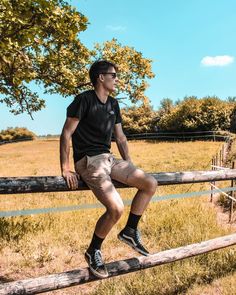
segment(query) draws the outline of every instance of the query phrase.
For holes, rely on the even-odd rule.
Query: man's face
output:
[[[105,73],[101,74],[103,79],[102,83],[103,83],[104,88],[105,88],[110,92],[111,92],[115,91],[116,87],[116,85],[118,82],[118,78],[116,72],[116,70],[112,67],[110,67],[108,71]]]

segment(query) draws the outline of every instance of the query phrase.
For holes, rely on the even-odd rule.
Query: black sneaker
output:
[[[125,227],[118,235],[118,239],[119,239],[124,242],[130,246],[135,250],[140,253],[146,256],[150,255],[150,253],[144,247],[141,242],[141,239],[139,231],[136,229],[131,228],[129,227]]]
[[[89,268],[94,275],[100,278],[104,278],[108,277],[108,272],[106,267],[102,259],[101,251],[99,249],[95,249],[91,251],[86,250],[88,251],[85,252],[85,258],[89,266]]]

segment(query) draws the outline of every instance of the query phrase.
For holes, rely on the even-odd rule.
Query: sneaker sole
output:
[[[118,235],[118,239],[123,242],[130,246],[131,247],[136,251],[141,254],[145,256],[149,256],[151,254],[141,251],[143,250],[141,250],[137,248],[131,243],[122,237],[123,236]]]
[[[103,275],[102,275],[94,269],[93,269],[89,263],[89,259],[85,256],[85,259],[89,267],[89,268],[93,275],[94,275],[99,278],[107,278],[109,275],[107,271],[107,274]]]

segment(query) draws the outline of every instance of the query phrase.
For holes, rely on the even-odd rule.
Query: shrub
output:
[[[35,139],[36,135],[31,131],[24,127],[19,127],[11,128],[13,127],[9,127],[5,130],[2,130],[0,133],[0,140],[7,141],[21,139]]]

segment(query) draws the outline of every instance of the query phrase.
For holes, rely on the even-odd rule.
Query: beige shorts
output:
[[[138,168],[131,163],[122,159],[117,159],[110,153],[105,153],[94,156],[85,156],[81,159],[75,163],[75,170],[81,177],[97,197],[107,196],[114,190],[114,186],[111,179],[118,181],[125,184],[129,184],[127,182],[129,175],[133,173]]]

